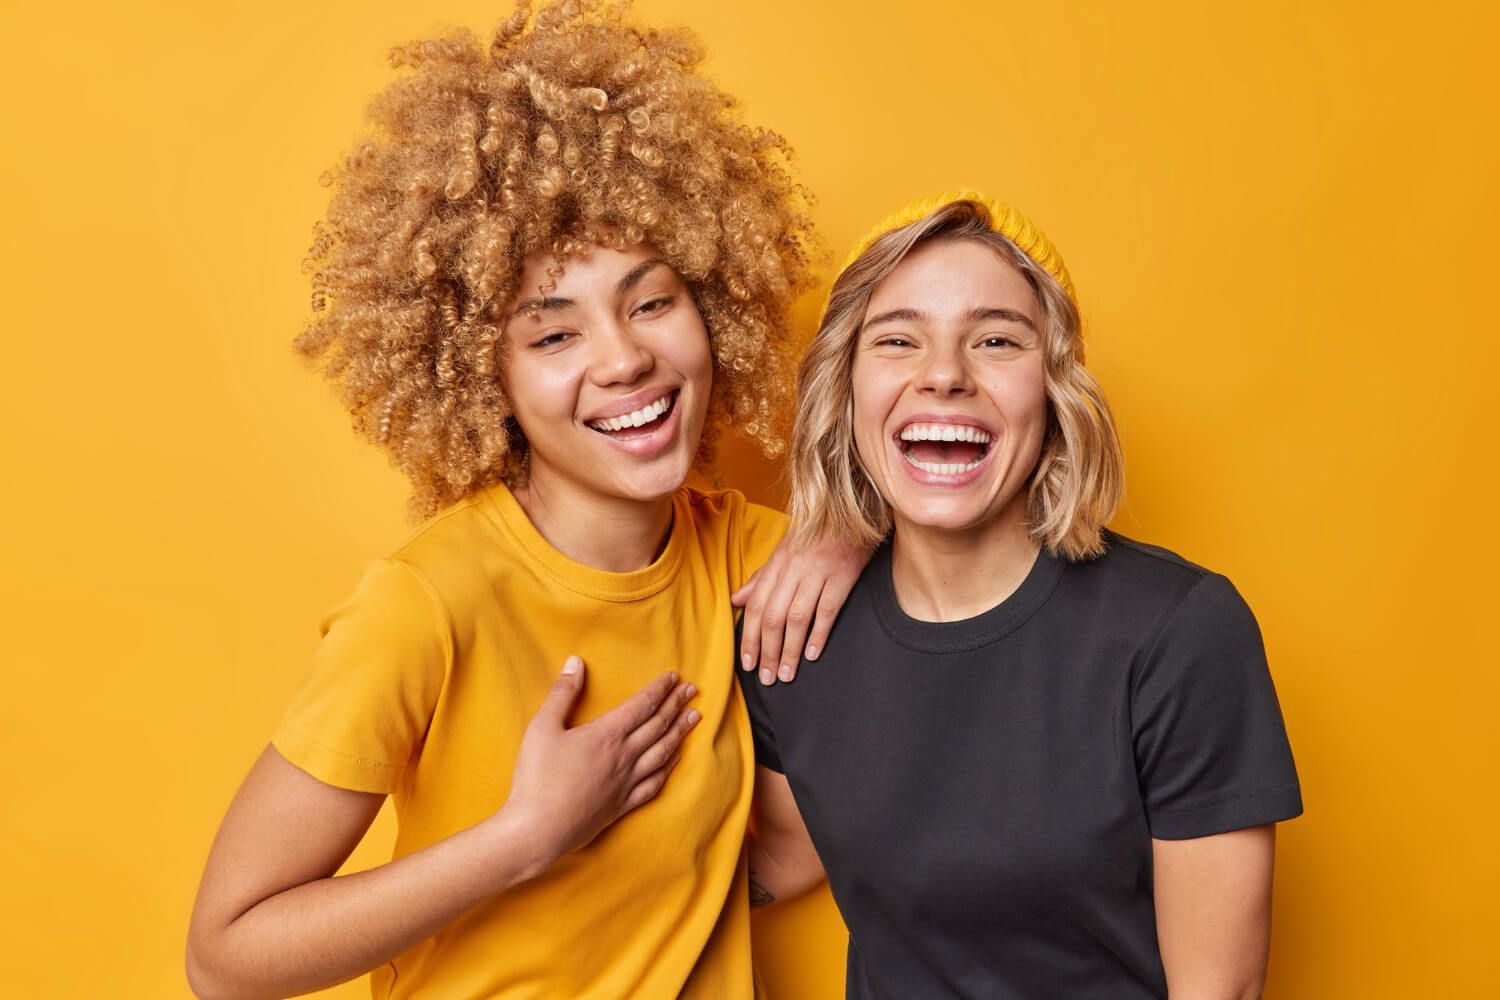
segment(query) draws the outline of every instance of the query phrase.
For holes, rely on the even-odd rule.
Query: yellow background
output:
[[[1230,574],[1261,618],[1304,786],[1307,816],[1281,828],[1270,995],[1279,999],[1497,996],[1497,657],[1487,629],[1497,562],[1495,441],[1497,169],[1496,4],[1472,3],[946,3],[833,5],[787,0],[721,4],[652,0],[641,17],[694,26],[712,52],[708,71],[793,143],[834,254],[901,201],[963,182],[985,188],[1028,211],[1063,249],[1084,301],[1094,367],[1115,404],[1126,446],[1130,496],[1116,527]],[[197,877],[223,808],[306,666],[319,616],[404,532],[404,485],[373,449],[354,443],[332,394],[295,361],[288,343],[308,313],[299,261],[327,193],[315,180],[355,136],[365,99],[388,78],[384,50],[444,22],[489,28],[507,3],[273,2],[252,5],[33,3],[8,12],[3,84],[3,464],[4,890],[5,995],[19,997],[185,997],[180,951]],[[826,898],[760,916],[759,958],[777,999],[841,996],[844,938]],[[738,449],[727,457],[724,480],[775,503],[775,470]],[[379,862],[393,832],[384,815],[354,863]],[[362,983],[328,995],[364,997]]]

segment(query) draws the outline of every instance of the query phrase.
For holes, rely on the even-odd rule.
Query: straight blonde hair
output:
[[[960,200],[946,204],[917,221],[881,235],[841,273],[834,283],[821,327],[803,357],[798,376],[798,400],[791,456],[791,514],[798,531],[804,538],[835,537],[858,544],[875,545],[891,530],[890,507],[859,458],[854,436],[852,376],[857,338],[875,288],[918,246],[926,242],[968,240],[990,246],[1021,273],[1035,291],[1041,307],[1048,420],[1041,454],[1027,486],[1027,527],[1032,536],[1054,556],[1080,562],[1104,553],[1103,528],[1118,506],[1123,490],[1123,462],[1116,426],[1099,384],[1085,368],[1079,315],[1074,302],[1057,279],[993,227],[988,208],[976,201]]]

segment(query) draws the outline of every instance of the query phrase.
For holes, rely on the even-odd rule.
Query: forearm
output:
[[[540,874],[553,859],[538,849],[522,818],[502,810],[488,820],[402,858],[367,871],[308,882],[265,899],[220,928],[200,932],[189,951],[189,977],[196,995],[205,998],[285,997],[333,985],[374,969],[437,931],[481,901]]]

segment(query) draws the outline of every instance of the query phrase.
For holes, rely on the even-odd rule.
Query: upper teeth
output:
[[[900,439],[904,441],[958,441],[987,444],[991,441],[991,434],[977,427],[964,425],[944,424],[911,424],[901,430]]]
[[[669,408],[671,400],[670,393],[652,403],[626,414],[615,417],[589,421],[588,426],[609,431],[615,431],[638,426],[653,421]]]

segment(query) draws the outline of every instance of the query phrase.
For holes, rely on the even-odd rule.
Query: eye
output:
[[[533,348],[543,349],[560,345],[576,335],[569,331],[558,330],[550,332],[531,342],[529,346]]]
[[[983,337],[979,346],[997,348],[1016,347],[1020,346],[1019,342],[1013,338],[1005,335],[994,334]]]
[[[673,301],[670,296],[658,296],[647,301],[635,309],[633,315],[638,316],[650,315],[661,312],[671,305]]]
[[[912,341],[906,337],[901,335],[887,335],[876,340],[873,346],[907,347],[912,346]]]

